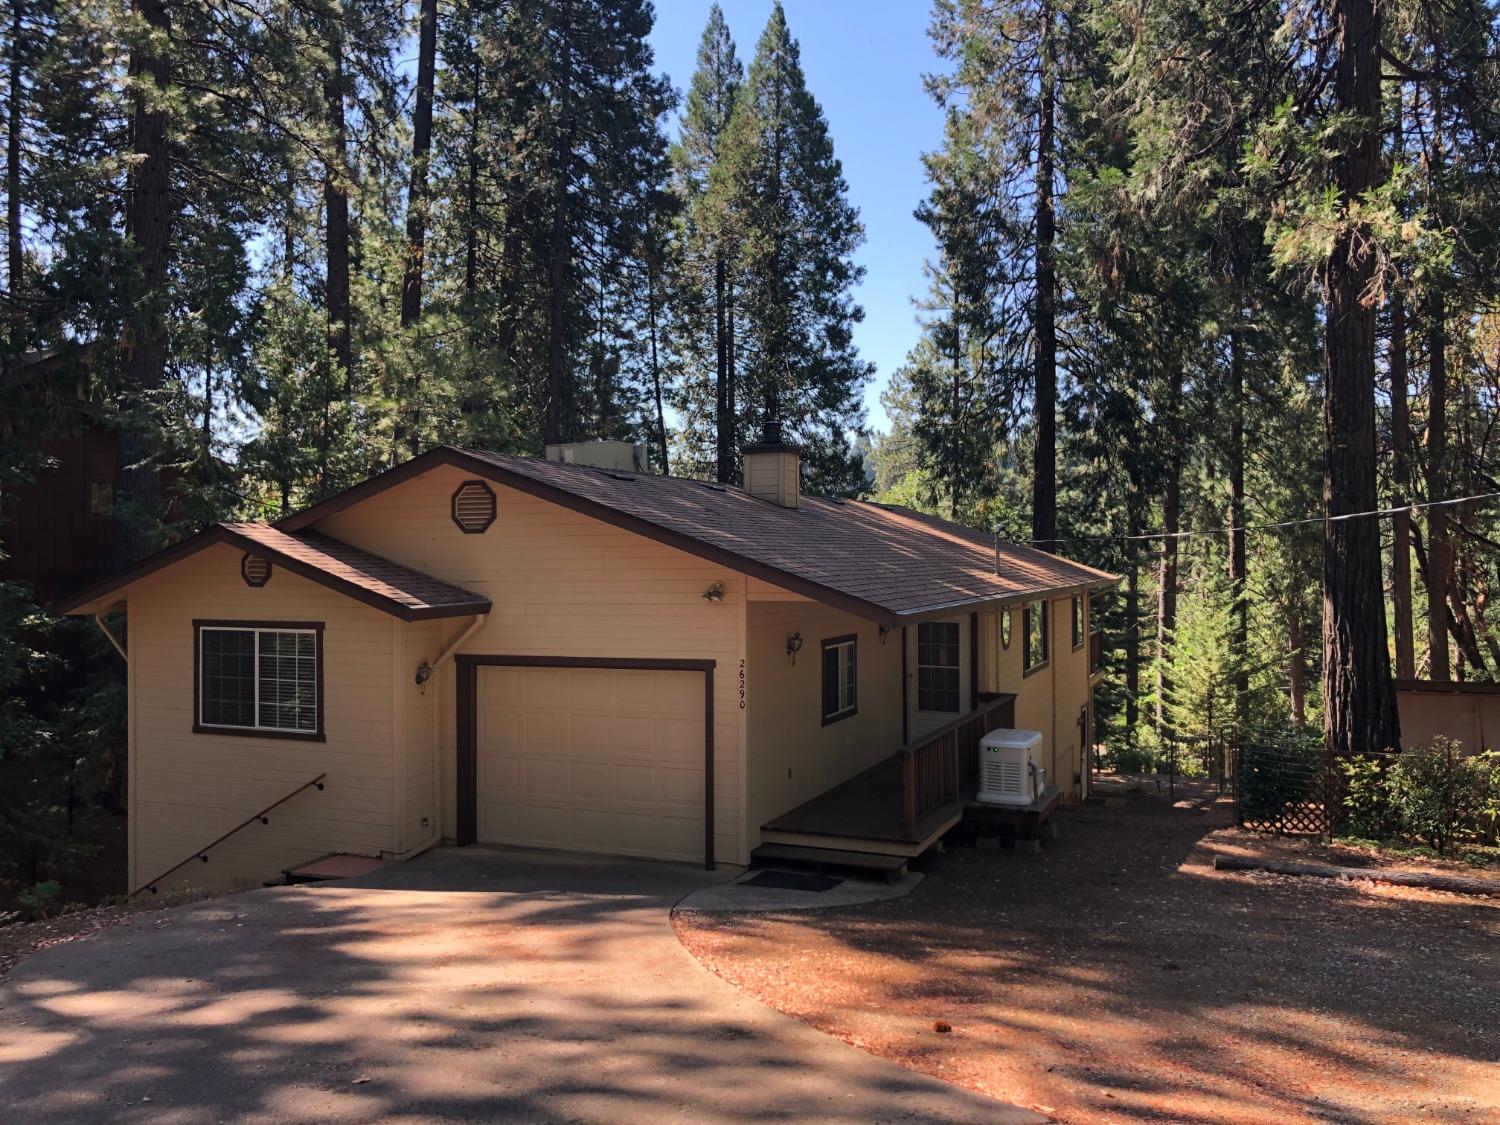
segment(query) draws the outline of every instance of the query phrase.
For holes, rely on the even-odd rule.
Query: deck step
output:
[[[763,844],[752,852],[751,865],[755,867],[771,864],[805,866],[820,870],[828,868],[877,872],[893,883],[905,875],[907,857],[865,852],[782,844]]]

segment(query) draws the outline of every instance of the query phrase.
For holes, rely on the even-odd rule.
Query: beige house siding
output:
[[[816,603],[751,601],[748,608],[747,715],[750,748],[746,805],[753,847],[762,825],[901,749],[901,657],[899,631],[882,641],[874,624]],[[821,712],[821,641],[849,634],[856,635],[857,714],[823,726]],[[787,636],[800,631],[804,644],[794,667],[786,652]]]
[[[396,664],[392,698],[400,700],[402,740],[396,759],[401,778],[397,791],[405,800],[398,808],[398,853],[404,855],[426,847],[440,838],[439,826],[438,709],[441,692],[435,673],[424,686],[414,682],[418,666],[425,660],[430,666],[436,661],[447,637],[464,627],[466,619],[403,623],[393,620],[401,655]]]
[[[393,618],[278,568],[264,588],[249,588],[239,576],[240,552],[221,544],[141,580],[129,588],[130,880],[132,890],[319,773],[329,774],[325,791],[307,790],[271,815],[269,825],[252,824],[212,851],[208,864],[192,863],[166,882],[222,889],[256,886],[288,866],[334,851],[371,855],[395,849],[392,734]],[[262,621],[320,621],[324,623],[324,742],[194,732],[194,619]]]
[[[980,625],[980,679],[982,690],[1016,693],[1015,722],[1018,728],[1040,730],[1043,734],[1043,759],[1049,783],[1057,784],[1071,800],[1080,797],[1081,752],[1078,723],[1079,712],[1090,700],[1086,609],[1084,642],[1076,651],[1071,644],[1070,597],[1052,599],[1049,611],[1049,662],[1028,675],[1023,672],[1024,642],[1021,605],[982,612]],[[1003,612],[1013,614],[1009,648],[1001,645],[1000,619]]]
[[[742,651],[744,576],[734,571],[515,490],[495,484],[499,516],[485,534],[465,535],[450,521],[450,496],[468,474],[443,466],[321,520],[319,530],[492,599],[489,619],[457,651],[472,654],[715,660],[715,852],[720,861],[743,863],[748,859],[742,805],[742,738],[738,697],[738,662]],[[452,838],[456,829],[455,673],[449,659],[429,687],[438,704],[442,836]],[[723,601],[708,604],[702,596],[713,583],[724,584]]]

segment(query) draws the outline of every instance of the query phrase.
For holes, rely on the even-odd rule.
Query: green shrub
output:
[[[1380,758],[1358,757],[1340,761],[1339,766],[1344,780],[1343,814],[1338,827],[1339,835],[1379,841],[1387,839],[1398,833],[1399,821],[1391,802],[1385,763]]]
[[[1424,745],[1413,747],[1398,755],[1389,770],[1385,785],[1392,812],[1403,836],[1426,843],[1445,856],[1451,853],[1455,840],[1466,835],[1482,835],[1500,809],[1500,756],[1493,752],[1466,756],[1455,742],[1439,737]]]
[[[46,880],[24,889],[17,894],[17,900],[26,912],[28,919],[34,921],[47,918],[61,891],[61,884],[54,880]]]

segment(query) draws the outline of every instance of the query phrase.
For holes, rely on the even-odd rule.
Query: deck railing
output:
[[[908,743],[900,752],[902,775],[903,823],[907,835],[915,838],[918,821],[943,805],[957,803],[976,781],[978,770],[978,742],[986,733],[1014,723],[1014,694],[983,696],[977,708],[932,732]]]

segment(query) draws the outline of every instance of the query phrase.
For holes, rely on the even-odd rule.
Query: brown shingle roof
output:
[[[946,608],[996,601],[1017,601],[1050,592],[1111,584],[1118,579],[1106,572],[1025,546],[1000,544],[998,573],[993,535],[905,509],[865,502],[803,497],[799,509],[786,509],[754,498],[738,488],[694,480],[630,473],[453,447],[441,447],[277,524],[288,532],[309,527],[325,516],[439,465],[448,464],[661,541],[875,620],[893,622]]]
[[[899,507],[803,496],[798,509],[787,509],[752,497],[740,489],[684,479],[621,472],[465,449],[467,456],[711,547],[884,609],[895,616],[915,615],[955,605],[1014,599],[1061,589],[1114,583],[1112,574],[1029,547],[1001,543],[997,557],[994,535]]]
[[[152,572],[217,543],[226,543],[271,559],[276,565],[405,620],[487,613],[491,607],[489,599],[312,530],[290,533],[264,524],[246,523],[220,523],[56,604],[53,611],[62,614],[78,612]]]

